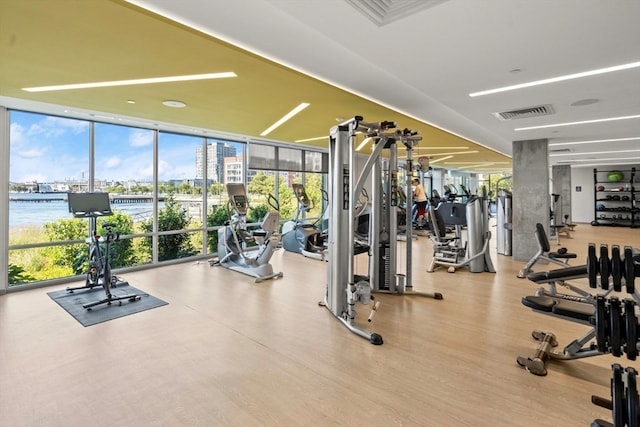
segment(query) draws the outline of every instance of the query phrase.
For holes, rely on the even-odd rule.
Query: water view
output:
[[[53,193],[49,194],[33,193],[9,193],[9,229],[25,228],[31,226],[40,226],[45,223],[57,220],[63,218],[72,218],[68,205],[67,198],[65,193]],[[133,216],[134,221],[140,221],[149,217],[152,212],[152,203],[119,203],[111,206],[114,211],[120,211]],[[162,202],[159,207],[163,208]]]

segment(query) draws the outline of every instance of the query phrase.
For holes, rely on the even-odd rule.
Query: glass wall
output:
[[[132,267],[212,254],[217,251],[217,230],[230,217],[226,183],[244,183],[249,194],[251,207],[247,221],[258,223],[269,209],[268,194],[280,201],[281,221],[293,218],[298,204],[291,189],[291,183],[304,183],[313,202],[312,209],[304,214],[310,217],[320,216],[325,205],[322,195],[327,164],[327,154],[317,151],[265,144],[251,144],[250,158],[246,144],[242,142],[58,117],[10,110],[8,234],[9,287],[47,280],[69,279],[86,273],[87,237],[93,232],[100,234],[104,220],[115,224],[120,236],[112,262],[113,269]],[[94,220],[73,217],[68,207],[67,192],[107,192],[114,215]]]

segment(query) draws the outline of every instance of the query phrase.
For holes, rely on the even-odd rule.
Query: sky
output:
[[[89,168],[89,141],[90,129],[89,122],[16,111],[11,111],[10,140],[10,181],[19,183],[36,181],[41,183],[87,179]],[[153,131],[136,128],[100,123],[95,124],[96,180],[121,181],[130,180],[152,182],[153,142]],[[166,133],[161,133],[159,137],[159,180],[164,181],[172,179],[195,179],[196,149],[202,145],[202,138]]]

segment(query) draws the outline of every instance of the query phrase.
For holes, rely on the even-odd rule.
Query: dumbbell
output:
[[[608,245],[602,243],[600,246],[599,270],[600,276],[600,287],[604,290],[609,290],[609,285],[610,263],[608,252]]]
[[[621,325],[622,321],[621,304],[620,300],[616,297],[611,297],[609,300],[609,328],[610,340],[611,354],[616,357],[620,357],[622,355],[623,333]]]
[[[636,302],[633,300],[628,298],[624,300],[625,336],[625,352],[628,359],[635,360],[638,354],[637,347],[638,336],[637,333],[637,318],[635,312]]]

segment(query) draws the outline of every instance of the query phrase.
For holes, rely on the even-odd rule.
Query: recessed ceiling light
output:
[[[166,100],[162,102],[162,104],[168,107],[177,108],[182,108],[186,107],[186,104],[184,102],[173,100]]]
[[[131,104],[135,104],[137,102],[134,100],[130,100],[132,99],[128,100],[127,99],[127,103]]]

